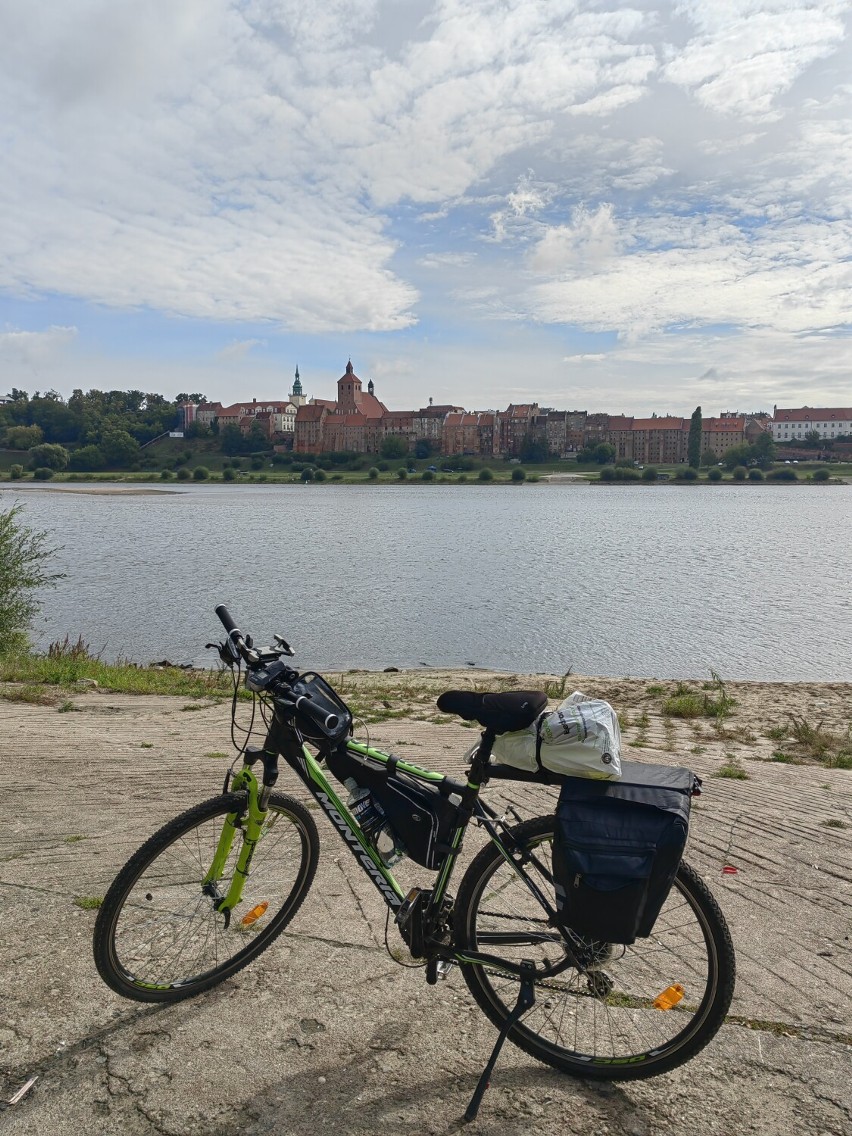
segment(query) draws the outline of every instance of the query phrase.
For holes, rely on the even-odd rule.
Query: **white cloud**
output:
[[[216,358],[223,361],[239,360],[243,358],[247,355],[256,347],[266,346],[267,341],[263,339],[253,338],[242,340],[235,340],[224,346],[216,354]]]
[[[610,204],[603,204],[591,212],[583,206],[576,207],[573,214],[571,224],[549,227],[531,252],[529,258],[529,266],[536,273],[556,275],[566,271],[574,272],[598,271],[616,256],[624,243],[624,239],[620,233]]]
[[[20,365],[25,369],[35,370],[62,355],[67,347],[77,338],[78,328],[71,326],[52,326],[41,331],[10,329],[0,332],[0,360],[10,363]]]

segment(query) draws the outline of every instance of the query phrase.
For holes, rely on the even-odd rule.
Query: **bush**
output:
[[[314,471],[310,466],[303,468],[301,475],[301,480],[305,483],[312,482],[314,479]]]
[[[650,466],[643,469],[641,476],[643,480],[651,482],[658,480],[658,473],[656,468]]]
[[[177,472],[177,479],[181,481],[185,481],[190,479],[191,477],[190,471],[184,467],[181,467]]]
[[[168,480],[172,479],[174,475],[172,471],[168,469],[163,469],[160,473],[161,480]]]
[[[69,451],[61,445],[50,443],[45,443],[32,447],[29,451],[29,463],[31,468],[49,468],[54,471],[60,471],[66,468],[70,459]]]
[[[320,468],[315,471],[314,476],[314,482],[325,482],[328,476],[325,470]]]
[[[206,467],[198,466],[193,471],[193,479],[197,481],[203,481],[209,479],[210,475],[210,471]]]
[[[812,476],[814,481],[824,482],[829,480],[830,476],[830,471],[826,468],[822,467],[815,470],[814,471]]]
[[[468,479],[466,474],[462,472],[457,479],[458,483],[466,483]],[[533,480],[532,478],[529,480]]]
[[[235,481],[236,477],[235,471],[229,466],[225,468],[224,467],[222,475],[223,481],[231,482]]]
[[[748,475],[748,471],[745,466],[739,465],[734,468],[732,472],[732,476],[734,480],[740,482],[745,481]]]
[[[690,466],[688,466],[683,469],[679,470],[675,477],[679,480],[686,481],[696,481],[698,478],[698,471]]]
[[[402,467],[398,468],[396,476],[401,481],[407,480],[408,475],[406,469]]]
[[[707,479],[712,482],[718,482],[722,480],[722,471],[717,467],[713,467],[708,470]]]
[[[33,476],[34,480],[50,480],[54,475],[54,470],[48,467],[38,467],[33,472]]]
[[[526,480],[526,473],[521,467],[517,467],[512,471],[511,478],[512,482],[520,483]]]
[[[343,480],[343,475],[340,473],[334,473],[331,479],[332,481],[339,482]]]
[[[379,476],[379,469],[376,467],[371,467],[368,472],[368,478],[371,480],[377,480]]]
[[[22,478],[24,474],[24,466],[16,463],[11,466],[10,471],[10,475],[11,479],[16,480]]]
[[[255,456],[251,458],[250,466],[252,470],[258,471],[262,469],[264,465],[264,461],[262,457]]]
[[[427,469],[421,474],[421,480],[430,482],[434,480],[435,475],[433,471]]]
[[[748,480],[756,482],[764,482],[764,476],[761,470],[757,468],[753,468],[748,471]]]
[[[798,475],[796,471],[790,467],[782,467],[771,471],[767,476],[767,479],[775,481],[798,481]]]
[[[6,510],[0,509],[0,653],[15,651],[26,647],[26,633],[39,607],[35,594],[38,589],[55,583],[63,575],[47,572],[45,566],[56,550],[47,545],[47,533],[34,530],[20,523],[17,518],[22,509],[19,505]]]
[[[614,464],[616,468],[634,468],[634,460],[626,457],[617,459]]]
[[[100,447],[96,445],[86,445],[72,452],[69,459],[69,466],[72,470],[89,471],[100,469],[105,465],[104,455]]]
[[[302,463],[298,462],[294,462],[291,467],[293,472],[297,473],[301,473],[305,470],[306,466]]]
[[[608,482],[614,481],[616,476],[615,468],[612,466],[604,466],[600,472],[600,480]]]
[[[494,476],[492,471],[489,467],[485,467],[480,470],[478,477],[479,480],[485,482],[489,482],[493,481]]]
[[[379,461],[377,464],[377,469],[381,472],[387,472],[390,467],[387,461]]]

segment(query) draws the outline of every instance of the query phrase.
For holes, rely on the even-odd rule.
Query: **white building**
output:
[[[807,408],[783,409],[775,407],[772,422],[772,435],[774,442],[782,444],[803,441],[807,435],[814,432],[818,433],[821,440],[831,440],[843,435],[852,435],[852,408]]]

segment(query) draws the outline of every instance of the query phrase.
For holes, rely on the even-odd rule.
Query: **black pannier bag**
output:
[[[701,782],[689,769],[624,762],[620,781],[603,781],[565,777],[558,802],[553,850],[553,869],[558,913],[563,923],[582,938],[628,945],[638,937],[649,936],[674,881],[687,839],[691,797],[699,792]]]
[[[345,746],[340,746],[327,756],[327,767],[341,784],[351,776],[358,785],[369,789],[385,814],[388,823],[412,860],[429,869],[435,869],[450,849],[450,840],[457,824],[459,800],[442,794],[437,786],[417,779],[401,771],[394,771],[384,764],[348,751]]]

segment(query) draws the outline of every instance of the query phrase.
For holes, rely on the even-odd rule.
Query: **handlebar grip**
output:
[[[237,626],[230,614],[226,606],[222,604],[215,607],[215,613],[220,620],[226,630],[229,634],[235,630],[238,630]]]
[[[295,707],[301,712],[311,719],[324,730],[333,731],[337,728],[340,722],[339,716],[335,714],[326,714],[322,711],[316,708],[308,697],[304,695],[299,695],[295,701]]]

